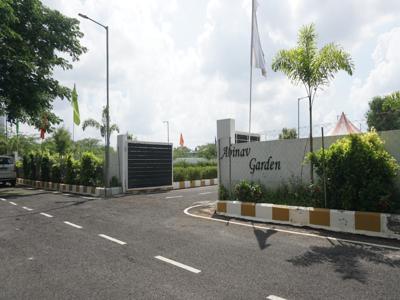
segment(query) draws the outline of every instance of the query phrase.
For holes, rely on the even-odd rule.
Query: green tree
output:
[[[75,159],[79,159],[85,151],[86,152],[92,152],[96,157],[100,158],[100,159],[104,157],[104,146],[99,143],[102,142],[98,139],[92,138],[84,138],[86,139],[82,139],[75,142],[73,148],[73,152]]]
[[[208,159],[216,159],[217,157],[217,152],[216,145],[213,143],[209,143],[207,144],[198,146],[197,149],[197,153],[199,157],[202,157]]]
[[[369,129],[374,128],[379,131],[391,130],[400,129],[400,90],[389,95],[383,96],[376,96],[369,104],[369,109],[366,114],[367,122]]]
[[[297,47],[287,50],[280,50],[273,59],[272,68],[275,71],[281,71],[296,85],[300,84],[304,85],[309,101],[310,127],[310,151],[313,152],[312,125],[312,109],[313,99],[318,88],[328,85],[330,80],[334,78],[335,73],[341,70],[346,71],[349,75],[353,75],[354,65],[350,56],[340,46],[334,43],[330,43],[318,50],[317,45],[317,36],[314,24],[302,26],[299,32],[297,44]],[[311,180],[313,183],[313,167],[311,164]]]
[[[173,153],[173,157],[174,159],[177,158],[189,157],[191,152],[192,151],[188,148],[184,146],[180,147],[178,147],[174,148]]]
[[[69,98],[70,90],[59,83],[53,76],[54,69],[59,68],[65,70],[73,68],[70,60],[77,61],[80,55],[85,52],[86,48],[82,47],[79,40],[83,35],[79,30],[79,24],[78,20],[64,16],[58,11],[49,9],[38,0],[0,0],[0,114],[6,115],[10,122],[22,121],[39,128],[45,115],[47,120],[47,128],[61,121],[52,111],[53,102],[57,97],[62,99]]]
[[[94,119],[90,118],[84,121],[82,125],[82,129],[84,130],[88,127],[92,127],[100,131],[101,136],[105,139],[106,142],[107,138],[106,126],[107,116],[107,108],[103,107],[101,123]],[[118,132],[119,134],[119,128],[116,124],[112,124],[109,129],[110,135],[110,137],[113,132]]]
[[[70,132],[64,128],[61,127],[56,130],[53,134],[52,139],[54,140],[55,148],[56,152],[61,156],[63,156],[71,149],[72,145],[72,141]]]
[[[281,133],[279,135],[279,139],[296,139],[297,137],[297,132],[295,128],[283,128]]]

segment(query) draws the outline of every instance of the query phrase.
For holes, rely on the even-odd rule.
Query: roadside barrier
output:
[[[279,205],[264,203],[255,203],[235,201],[218,201],[216,209],[217,214],[225,216],[244,219],[254,221],[293,225],[296,226],[303,226],[340,232],[352,233],[379,237],[400,239],[400,215],[391,214],[340,210],[292,206]]]
[[[207,186],[217,185],[218,183],[218,179],[216,178],[214,179],[208,179],[196,180],[186,181],[174,182],[173,185],[173,189],[182,189]]]

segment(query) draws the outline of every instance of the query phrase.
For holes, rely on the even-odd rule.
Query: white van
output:
[[[0,183],[4,184],[8,182],[13,186],[15,186],[16,182],[16,168],[14,158],[11,156],[6,156],[0,155]]]

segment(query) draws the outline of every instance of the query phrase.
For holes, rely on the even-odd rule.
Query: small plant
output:
[[[186,179],[185,172],[185,168],[180,167],[176,167],[173,172],[174,182],[176,182],[185,181]]]
[[[229,193],[227,189],[221,184],[220,183],[218,190],[218,199],[221,200],[230,200]]]
[[[23,174],[25,179],[29,179],[30,177],[30,169],[31,171],[30,164],[30,156],[24,154],[22,162],[23,168]]]
[[[79,161],[75,160],[72,156],[73,155],[69,155],[66,157],[65,166],[65,183],[70,184],[74,184],[79,183],[79,176],[80,166]]]
[[[96,184],[100,179],[99,180],[98,168],[100,164],[100,163],[99,159],[92,153],[90,152],[86,152],[82,154],[82,155],[80,163],[80,183],[83,185],[91,186],[95,186]]]
[[[50,180],[50,174],[51,168],[50,157],[48,153],[44,153],[41,155],[40,166],[40,171],[41,177],[40,175],[41,180],[46,182]]]
[[[110,187],[119,187],[121,185],[117,177],[116,176],[112,176],[111,180],[110,181]]]
[[[244,180],[239,183],[235,186],[234,191],[235,196],[239,201],[248,202],[258,202],[262,199],[263,193],[261,185],[256,183],[250,182]]]
[[[56,161],[53,161],[51,168],[51,181],[56,183],[60,183],[61,181],[61,172],[60,163]]]

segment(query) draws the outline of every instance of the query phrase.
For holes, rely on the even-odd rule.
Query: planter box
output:
[[[266,203],[254,203],[235,201],[218,201],[216,213],[220,215],[238,218],[255,221],[283,224],[288,224],[296,226],[303,226],[340,232],[352,233],[389,238],[400,239],[400,215],[369,212],[364,212],[304,207],[278,205]]]

